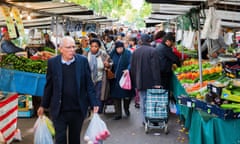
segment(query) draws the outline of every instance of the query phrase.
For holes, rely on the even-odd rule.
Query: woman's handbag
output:
[[[107,74],[107,79],[111,79],[115,78],[115,74],[110,70],[112,69],[108,69],[106,70]]]

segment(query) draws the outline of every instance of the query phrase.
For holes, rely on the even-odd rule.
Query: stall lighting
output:
[[[28,13],[27,20],[31,20],[31,16],[30,13]]]
[[[23,16],[22,11],[20,9],[20,17],[22,20]]]

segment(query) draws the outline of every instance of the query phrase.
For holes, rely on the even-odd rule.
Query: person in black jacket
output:
[[[67,37],[62,38],[59,48],[61,54],[54,57],[48,60],[48,65],[46,77],[46,83],[44,91],[44,95],[42,98],[41,104],[38,110],[38,116],[42,116],[44,114],[44,110],[49,108],[50,112],[56,132],[55,139],[55,144],[80,144],[80,135],[82,127],[83,122],[86,117],[87,112],[89,106],[93,107],[93,112],[97,113],[99,108],[96,97],[96,92],[94,88],[93,82],[91,78],[91,73],[89,65],[87,58],[78,54],[75,54],[75,40],[71,37],[67,36]],[[66,139],[68,134],[68,140]]]
[[[163,38],[162,42],[156,49],[158,53],[159,57],[160,64],[161,78],[161,87],[162,85],[164,89],[170,90],[170,85],[172,74],[172,65],[175,64],[178,66],[182,66],[181,65],[179,58],[173,53],[172,47],[175,41],[175,40],[174,36],[172,32],[168,32]]]
[[[133,94],[133,90],[126,90],[121,88],[119,84],[119,82],[122,76],[125,75],[128,70],[128,68],[130,64],[131,54],[132,56],[131,52],[124,47],[124,43],[120,41],[118,41],[115,43],[115,47],[111,53],[110,56],[113,61],[113,70],[115,74],[115,78],[112,80],[111,81],[111,98],[113,98],[116,108],[116,115],[114,118],[114,120],[118,120],[122,118],[122,102],[123,100],[123,105],[126,116],[130,116],[129,106],[134,93]]]
[[[55,50],[56,47],[55,46],[53,42],[51,41],[48,33],[44,33],[44,37],[45,43],[44,43],[46,47],[48,47]]]
[[[130,70],[131,78],[133,86],[139,91],[140,97],[140,107],[142,122],[145,123],[145,113],[146,111],[145,104],[147,89],[156,88],[160,88],[160,76],[159,61],[157,53],[155,48],[153,48],[150,44],[150,40],[151,40],[150,36],[146,34],[142,34],[140,39],[142,44],[142,45],[133,52],[131,61]]]

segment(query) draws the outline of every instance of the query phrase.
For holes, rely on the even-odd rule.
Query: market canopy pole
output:
[[[198,31],[197,35],[198,45],[198,58],[199,68],[199,72],[200,76],[199,74],[200,83],[200,87],[202,87],[202,81],[203,83],[202,76],[202,61],[201,46],[201,42],[200,38],[201,34],[200,33],[201,29],[200,24],[200,17],[198,12],[197,18],[198,22],[197,21],[198,25],[197,23],[198,27],[197,25]]]

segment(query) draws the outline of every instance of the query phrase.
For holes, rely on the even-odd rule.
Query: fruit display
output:
[[[40,53],[40,51],[35,54],[36,55],[30,56],[31,61],[32,60],[47,60],[55,55],[56,54],[46,51],[41,51]]]
[[[185,89],[187,96],[181,96],[178,98],[179,104],[183,105],[190,106],[199,110],[205,111],[206,113],[214,115],[224,119],[229,119],[240,118],[240,78],[240,68],[239,61],[231,62],[222,62],[219,64],[212,65],[205,60],[202,64],[202,83],[199,82],[200,77],[199,70],[198,61],[193,59],[188,60],[184,61],[182,67],[175,69],[175,73],[179,81]],[[191,103],[191,105],[188,104]]]
[[[221,64],[220,66],[210,67],[205,69],[204,68],[202,72],[203,76],[202,77],[203,81],[215,80],[215,79],[219,78],[222,74],[222,69]],[[199,81],[199,75],[200,77],[199,71],[195,70],[196,71],[190,71],[178,74],[177,76],[178,80],[180,80],[181,83],[194,83],[198,81]]]
[[[199,66],[198,61],[191,59],[192,60],[187,60],[183,62],[183,66],[182,67],[178,67],[175,71],[176,74],[187,72],[192,71],[197,71],[199,70]],[[211,66],[211,64],[207,62],[203,62],[202,65],[202,66],[204,69],[212,67]]]

